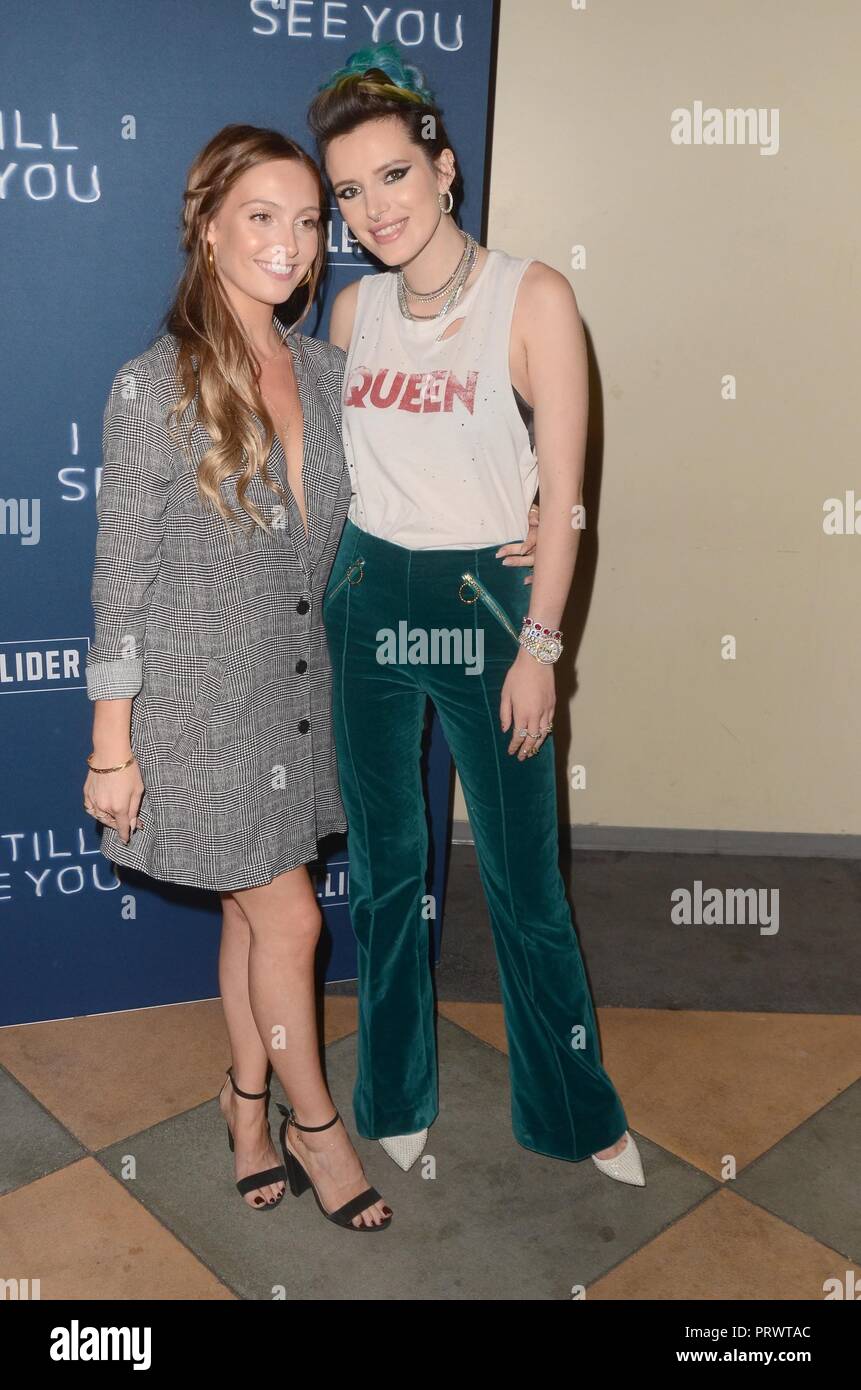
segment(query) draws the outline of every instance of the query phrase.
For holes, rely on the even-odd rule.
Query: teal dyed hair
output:
[[[336,88],[346,80],[364,77],[370,70],[378,70],[390,79],[392,88],[401,95],[427,105],[434,105],[434,93],[426,86],[422,72],[415,66],[405,61],[393,42],[361,48],[349,56],[345,65],[334,73],[329,80],[318,87],[317,92],[323,92]],[[386,91],[387,87],[377,83],[379,91]]]

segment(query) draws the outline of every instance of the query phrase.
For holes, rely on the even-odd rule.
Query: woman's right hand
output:
[[[84,784],[83,792],[85,809],[97,819],[117,830],[124,843],[129,842],[132,829],[136,828],[138,812],[144,792],[144,786],[136,759],[130,766],[119,771],[100,774],[90,771]]]

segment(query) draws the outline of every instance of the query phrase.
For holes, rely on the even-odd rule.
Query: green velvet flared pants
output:
[[[517,637],[532,594],[520,566],[507,567],[494,554],[498,548],[415,550],[369,535],[347,520],[327,587],[323,612],[333,671],[333,719],[342,798],[347,816],[351,915],[358,946],[358,1071],[353,1098],[357,1131],[368,1139],[415,1132],[432,1123],[438,1114],[438,1085],[426,886],[428,835],[420,762],[426,699],[433,701],[461,779],[492,927],[507,1035],[513,1134],[522,1147],[575,1162],[615,1143],[628,1127],[624,1107],[600,1060],[595,1015],[560,870],[554,752],[550,733],[536,755],[521,761],[507,751],[513,732],[501,730],[499,710],[503,680],[518,651]]]

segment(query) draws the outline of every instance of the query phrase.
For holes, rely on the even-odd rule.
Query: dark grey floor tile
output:
[[[368,1236],[340,1230],[323,1219],[310,1191],[297,1200],[288,1193],[276,1209],[263,1213],[246,1208],[234,1187],[225,1129],[215,1102],[169,1120],[98,1155],[114,1173],[124,1153],[137,1157],[134,1194],[241,1297],[267,1300],[282,1285],[289,1300],[447,1300],[570,1299],[572,1286],[594,1281],[710,1193],[718,1184],[672,1155],[637,1137],[648,1179],[645,1190],[624,1186],[599,1173],[590,1160],[575,1164],[546,1158],[518,1146],[511,1131],[506,1057],[442,1018],[439,1024],[442,1108],[429,1134],[426,1155],[435,1161],[435,1177],[422,1178],[422,1159],[405,1175],[373,1140],[356,1141],[369,1180],[392,1205],[396,1215],[389,1230]],[[350,1130],[354,1134],[351,1099],[355,1065],[355,1035],[327,1048],[330,1087]],[[272,1105],[273,1134],[281,1117]],[[273,1079],[273,1101],[284,1097]]]
[[[857,1082],[780,1141],[777,1145],[742,1171],[733,1186],[740,1193],[858,1264],[861,1260],[861,1082]]]
[[[83,1156],[87,1151],[72,1134],[31,1096],[8,1071],[0,1068],[0,1115],[2,1119],[2,1141],[0,1145],[0,1193],[5,1193],[44,1176]]]

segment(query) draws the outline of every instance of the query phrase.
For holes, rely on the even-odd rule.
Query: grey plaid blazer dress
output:
[[[267,464],[290,498],[277,513],[278,497],[255,478],[247,495],[272,525],[268,535],[255,526],[249,539],[199,498],[195,466],[212,441],[199,423],[191,433],[191,460],[179,446],[189,436],[181,423],[179,440],[168,433],[165,416],[180,394],[175,372],[179,342],[169,333],[122,366],[114,378],[104,415],[102,477],[97,503],[98,528],[92,589],[96,634],[87,658],[86,679],[89,699],[132,698],[131,741],[146,789],[128,846],[111,826],[104,829],[101,850],[112,863],[135,868],[158,880],[225,891],[269,883],[276,875],[316,859],[318,839],[347,828],[338,785],[331,717],[331,669],[322,620],[322,600],[352,492],[341,438],[341,394],[346,354],[334,345],[286,329],[277,319],[273,321],[292,352],[304,417],[303,483],[310,530],[307,534],[286,477],[286,460],[276,435]],[[228,505],[236,507],[235,479],[221,484]]]

